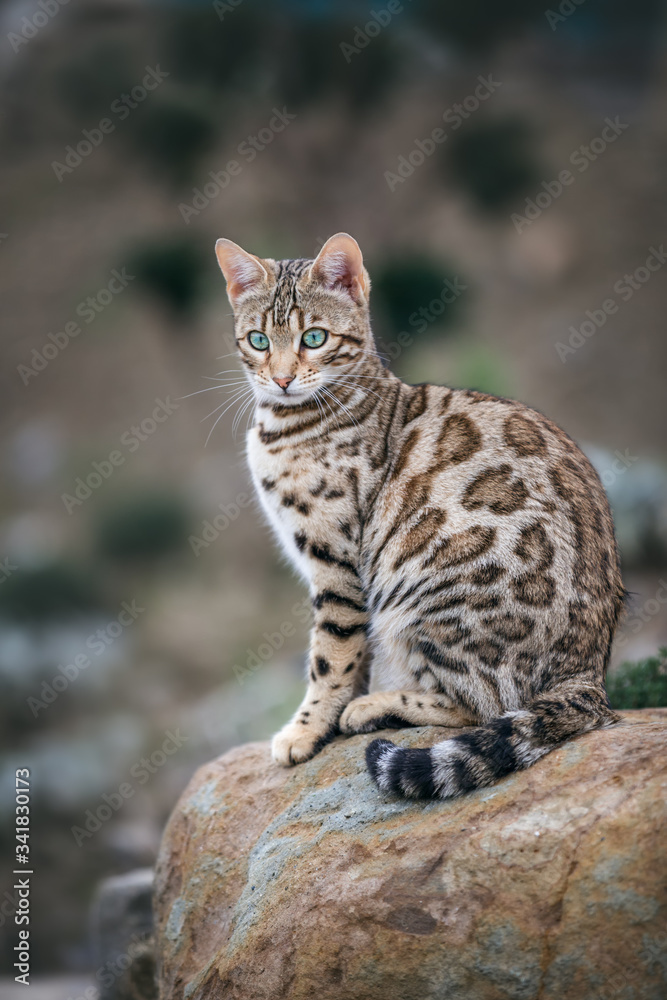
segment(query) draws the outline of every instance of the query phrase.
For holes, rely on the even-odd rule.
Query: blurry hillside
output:
[[[244,428],[251,414],[237,380],[230,311],[212,249],[223,235],[266,257],[313,256],[328,235],[344,229],[360,240],[373,281],[372,308],[380,350],[407,381],[440,381],[518,397],[548,414],[584,446],[599,469],[616,511],[626,584],[633,594],[613,663],[648,655],[667,642],[667,494],[665,425],[667,178],[667,49],[657,1],[591,0],[547,9],[532,0],[472,0],[460,6],[425,0],[374,8],[355,2],[239,0],[172,4],[79,0],[57,7],[20,0],[0,6],[0,288],[3,304],[0,437],[0,678],[2,847],[11,849],[14,770],[30,766],[34,793],[33,850],[39,877],[34,906],[35,971],[93,969],[85,915],[97,878],[153,861],[162,823],[196,765],[239,741],[269,736],[297,704],[308,623],[303,591],[284,566],[251,497],[243,455]],[[8,972],[14,940],[1,886],[0,949]]]

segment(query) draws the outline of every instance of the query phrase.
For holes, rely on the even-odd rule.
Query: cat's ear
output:
[[[338,233],[330,238],[321,249],[310,270],[310,277],[331,289],[339,289],[347,292],[353,300],[359,304],[367,299],[370,288],[368,276],[364,267],[362,253],[355,239],[346,233]]]
[[[233,307],[240,296],[251,290],[258,290],[268,283],[268,273],[259,258],[248,253],[230,240],[221,238],[217,240],[215,249],[218,262],[227,284],[227,293]]]

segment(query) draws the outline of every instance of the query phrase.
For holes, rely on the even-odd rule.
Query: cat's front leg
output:
[[[346,706],[339,723],[340,731],[347,734],[371,732],[386,728],[401,728],[411,726],[435,726],[464,727],[478,724],[480,720],[470,710],[458,705],[445,695],[430,692],[409,690],[379,691],[356,698]]]
[[[362,590],[356,572],[350,567],[346,573],[335,566],[315,579],[315,595],[313,600],[315,615],[309,654],[308,687],[304,700],[292,719],[274,737],[272,743],[272,758],[281,765],[288,766],[306,761],[313,756],[337,734],[339,718],[350,701],[366,690],[368,665],[366,629],[368,621]]]

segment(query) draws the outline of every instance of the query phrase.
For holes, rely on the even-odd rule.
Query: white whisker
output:
[[[254,400],[254,392],[253,395],[242,404],[236,414],[232,426],[232,436],[235,438],[237,430],[243,415],[249,406],[251,406]]]
[[[326,386],[321,386],[320,390],[333,399],[348,415],[353,424],[358,428],[358,423],[351,412],[344,403],[343,403],[332,393],[327,390]]]
[[[239,398],[235,398],[237,399],[232,400],[220,414],[217,418],[208,434],[205,444],[205,448],[206,447],[217,425],[232,404],[233,405],[238,402],[239,402]],[[248,392],[253,392],[251,387]]]
[[[323,413],[316,391],[313,395],[313,399],[315,402],[317,406],[319,414],[321,421],[323,418]]]
[[[254,422],[258,404],[256,399],[255,402],[255,406],[249,412],[248,418],[246,422],[246,427],[245,431],[247,436],[250,427],[254,425]]]
[[[221,391],[228,390],[237,386],[243,385],[247,380],[241,380],[230,385],[218,385],[204,388],[177,398],[182,399],[186,399],[205,392],[214,391]]]
[[[322,397],[321,400],[322,404],[326,406],[330,413],[332,418],[336,421],[336,426],[340,428],[340,423],[337,417],[330,404],[326,398]],[[319,396],[321,389],[321,387],[314,392]],[[326,418],[327,420],[330,418]]]
[[[352,388],[356,389],[364,395],[372,394],[382,401],[383,398],[378,393],[366,386],[357,385],[353,380],[355,376],[346,376],[338,378],[328,379],[325,385],[334,384],[340,385],[344,388]]]
[[[234,403],[245,395],[245,391],[239,391],[237,395],[231,400],[227,399],[222,403],[215,409],[199,422],[203,422],[208,419],[224,407],[227,409],[234,404]]]
[[[321,419],[326,424],[327,419],[320,400],[316,389],[313,396],[319,411]]]
[[[222,390],[231,388],[235,386],[242,385],[247,385],[249,384],[247,379],[243,378],[243,379],[234,380],[233,382],[229,382],[221,384],[215,387],[222,391]]]
[[[376,350],[370,350],[358,349],[356,354],[361,354],[369,356],[376,359],[387,358],[385,359],[389,360],[389,356],[380,352]]]

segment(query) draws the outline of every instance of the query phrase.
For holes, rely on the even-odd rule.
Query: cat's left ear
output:
[[[330,238],[321,249],[310,270],[311,278],[322,283],[326,288],[343,290],[358,304],[367,301],[370,288],[368,275],[364,267],[362,253],[355,239],[346,233],[338,233]]]

